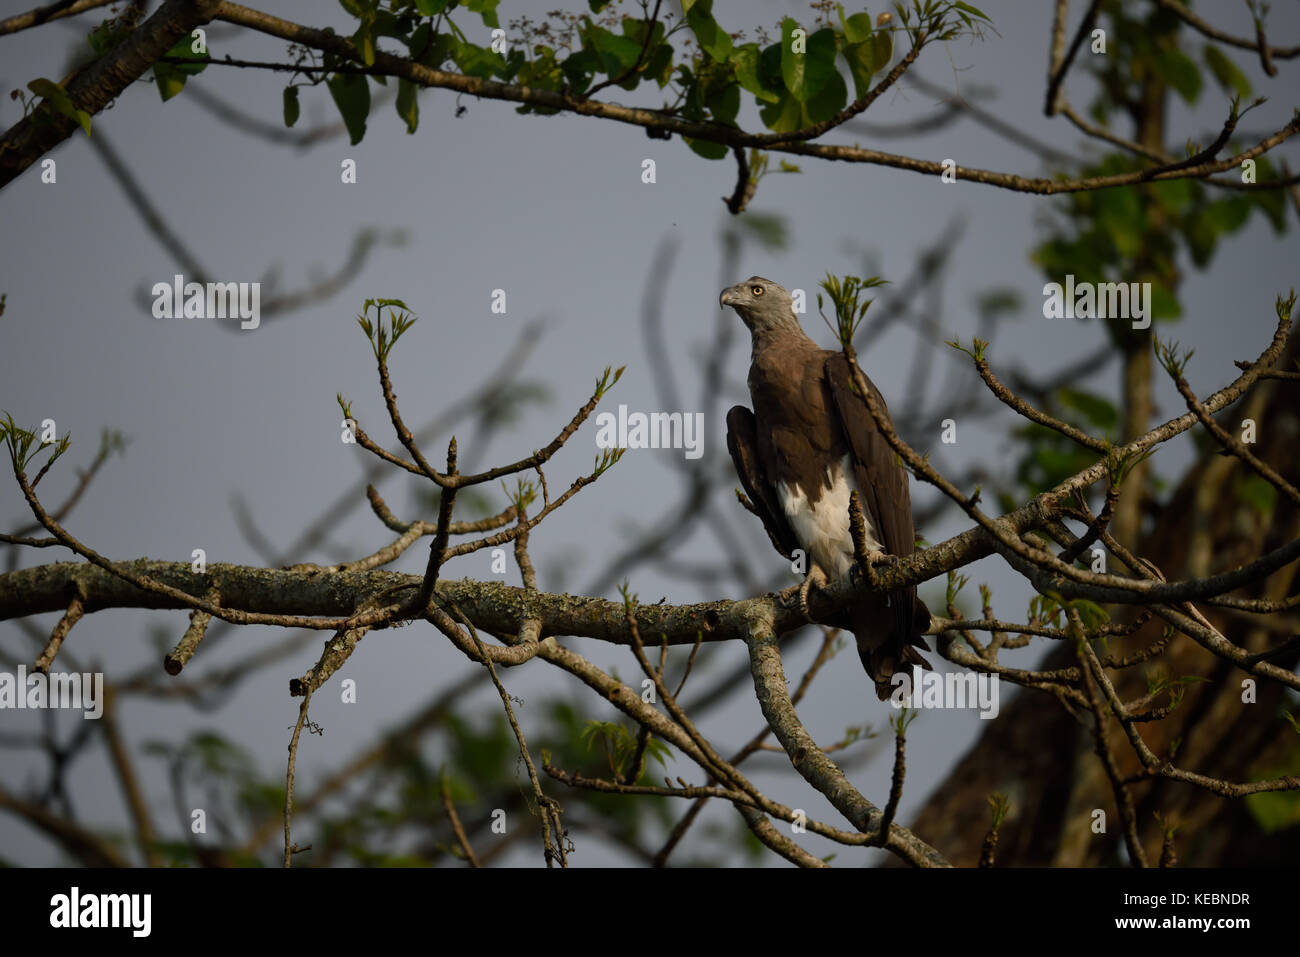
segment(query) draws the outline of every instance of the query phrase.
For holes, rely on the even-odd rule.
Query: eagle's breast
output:
[[[826,481],[814,486],[812,495],[807,494],[801,485],[778,480],[774,484],[782,508],[799,542],[811,560],[832,580],[841,580],[847,577],[854,563],[853,543],[849,525],[849,497],[851,491],[858,491],[860,503],[865,501],[856,481],[851,457],[846,455],[826,469]],[[864,514],[865,530],[865,543],[869,552],[884,552],[869,517]]]

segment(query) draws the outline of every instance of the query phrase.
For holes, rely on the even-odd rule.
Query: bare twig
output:
[[[464,830],[451,797],[449,781],[444,776],[441,787],[441,798],[455,836],[469,866],[473,868],[480,868],[481,865]]]
[[[299,713],[288,748],[289,754],[286,773],[286,789],[284,807],[284,837],[283,868],[291,868],[292,855],[299,850],[291,841],[291,824],[293,812],[293,794],[296,759],[301,731],[308,722],[308,711],[313,689],[308,687],[299,708]]]

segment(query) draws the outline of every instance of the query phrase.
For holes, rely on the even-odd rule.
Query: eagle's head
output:
[[[732,306],[754,336],[781,330],[798,330],[799,326],[793,310],[792,298],[785,288],[770,280],[756,275],[723,290],[719,299],[721,307]]]

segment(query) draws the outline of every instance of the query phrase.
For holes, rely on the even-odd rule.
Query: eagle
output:
[[[854,386],[853,373],[843,352],[821,349],[800,327],[789,292],[770,279],[754,276],[720,292],[720,306],[733,308],[752,334],[752,353],[748,381],[753,410],[737,405],[727,413],[727,445],[740,482],[775,546],[788,557],[801,549],[809,564],[800,596],[805,610],[809,586],[847,581],[856,562],[849,517],[850,491],[856,491],[863,511],[868,558],[873,564],[894,561],[915,552],[915,537],[907,475]],[[929,627],[930,613],[913,586],[858,601],[825,623],[853,631],[862,664],[882,701],[890,697],[892,675],[915,664],[933,670],[916,649],[930,650],[921,634]],[[883,398],[866,376],[862,376],[880,409],[888,414]]]

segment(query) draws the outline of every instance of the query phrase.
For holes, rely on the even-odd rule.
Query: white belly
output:
[[[869,518],[865,513],[865,501],[855,479],[849,456],[845,457],[828,470],[830,489],[823,489],[815,506],[810,506],[808,499],[798,488],[790,488],[784,483],[775,483],[781,505],[799,542],[811,560],[833,581],[846,578],[854,563],[853,545],[849,527],[849,496],[851,491],[858,491],[860,504],[864,507],[865,541],[869,553],[884,551]]]

